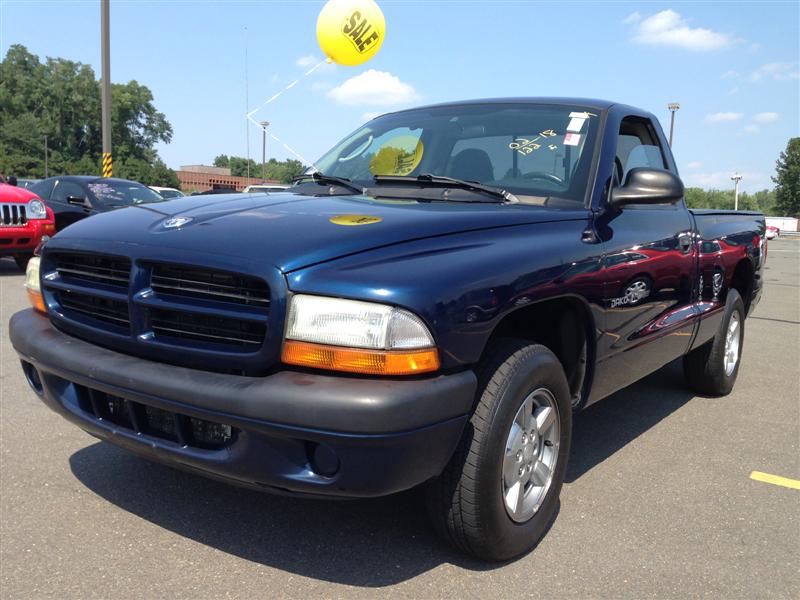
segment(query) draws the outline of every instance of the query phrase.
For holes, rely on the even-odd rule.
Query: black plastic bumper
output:
[[[248,377],[207,372],[154,362],[104,349],[56,330],[47,318],[29,309],[13,315],[9,328],[12,344],[24,362],[34,366],[41,384],[40,398],[51,408],[91,434],[149,458],[241,484],[280,491],[339,496],[380,496],[408,489],[440,473],[457,444],[472,405],[476,384],[475,375],[470,371],[415,380],[366,379],[285,371],[266,377]],[[236,432],[229,444],[212,450],[157,437],[113,422],[86,409],[80,398],[88,392],[104,397],[122,398],[141,407],[153,407],[185,419],[198,419],[228,425]],[[315,471],[315,453],[321,448],[326,461],[328,476]]]

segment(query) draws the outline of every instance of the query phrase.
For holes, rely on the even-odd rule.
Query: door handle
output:
[[[691,251],[692,236],[690,233],[683,233],[678,236],[679,245],[682,253],[687,254]]]

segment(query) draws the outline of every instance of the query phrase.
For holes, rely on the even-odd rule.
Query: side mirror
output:
[[[68,196],[66,200],[68,204],[73,205],[87,209],[93,209],[92,205],[86,197],[72,196]]]
[[[684,186],[679,177],[667,170],[638,167],[630,170],[623,186],[612,189],[610,205],[618,208],[628,204],[659,204],[674,203],[680,200],[684,194]]]

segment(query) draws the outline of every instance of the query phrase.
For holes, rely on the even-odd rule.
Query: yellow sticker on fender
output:
[[[379,217],[367,215],[341,215],[330,218],[330,222],[338,225],[349,226],[365,225],[379,222],[383,219]]]

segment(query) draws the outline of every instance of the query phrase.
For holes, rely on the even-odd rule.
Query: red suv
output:
[[[0,183],[0,257],[7,256],[13,256],[18,266],[24,270],[37,245],[44,239],[49,239],[55,232],[55,224],[53,211],[43,203],[39,197],[26,189]]]

